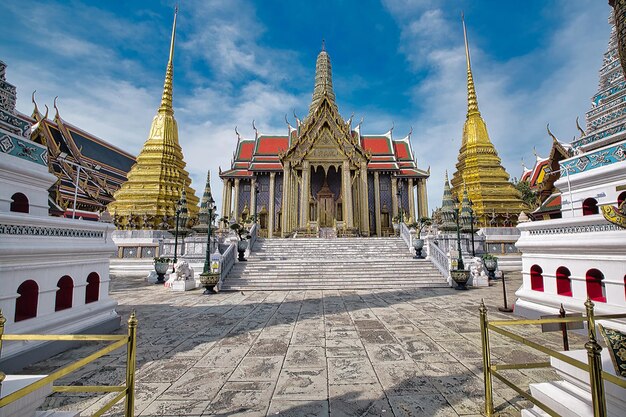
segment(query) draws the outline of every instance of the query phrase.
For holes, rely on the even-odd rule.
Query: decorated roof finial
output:
[[[577,115],[576,120],[576,126],[582,137],[586,136],[586,132],[582,129],[579,123],[579,118]]]
[[[325,39],[322,39],[322,44],[321,51],[325,51]]]
[[[159,113],[164,113],[173,114],[172,100],[173,86],[173,64],[175,40],[176,25],[178,10],[178,5],[176,5],[175,10],[171,38],[169,56],[166,69],[166,73],[161,103],[159,109]]]
[[[325,50],[325,41],[322,42],[322,50],[318,55],[316,65],[315,83],[312,101],[309,108],[309,115],[313,114],[316,109],[322,101],[325,96],[332,106],[336,108],[335,97],[332,82],[332,71],[330,59],[328,54]]]
[[[59,110],[57,106],[57,102],[58,96],[55,96],[54,100],[53,101],[53,106],[56,112],[55,118],[60,118],[59,114]]]
[[[471,62],[468,39],[466,27],[464,18],[464,14],[462,12],[462,22],[464,35],[465,47],[466,58],[467,72],[467,79],[468,101],[468,116],[474,114],[480,114],[478,107],[477,97],[476,94],[471,67]]]

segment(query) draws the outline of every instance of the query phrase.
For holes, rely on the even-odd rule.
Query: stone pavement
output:
[[[118,301],[124,327],[131,310],[136,309],[138,320],[136,416],[439,416],[480,415],[483,409],[483,388],[478,306],[481,298],[485,299],[491,318],[512,317],[496,311],[502,300],[501,285],[461,292],[450,289],[421,289],[341,291],[233,292],[203,296],[201,289],[185,293],[173,293],[160,286],[146,284],[141,277],[112,277],[112,295]],[[125,348],[66,377],[61,383],[84,385],[123,383],[125,368]],[[57,393],[48,399],[44,407],[80,411],[87,415],[111,396],[76,393]],[[514,342],[492,335],[492,356],[495,361],[520,362],[546,359]],[[519,415],[519,409],[529,405],[502,383],[495,383],[495,404],[501,415]],[[92,345],[84,345],[33,366],[25,372],[46,372],[83,357],[96,348]],[[551,370],[507,371],[516,383],[526,384],[555,378]],[[521,333],[536,338],[549,337],[551,346],[558,347],[558,334],[541,335],[536,329],[523,328]],[[520,283],[520,276],[510,275],[509,300]],[[120,406],[111,415],[122,415]],[[581,341],[572,334],[572,344]]]

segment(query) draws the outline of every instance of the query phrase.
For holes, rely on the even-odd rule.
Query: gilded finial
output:
[[[39,114],[39,112],[38,107],[36,102],[35,97],[36,90],[32,91],[31,100],[35,107],[33,113],[35,114]]]
[[[49,108],[46,103],[44,106],[46,110],[45,115],[44,114],[43,119],[47,119],[48,117],[49,112]]]
[[[135,310],[133,310],[130,315],[128,321],[128,326],[131,327],[136,327],[138,322],[137,317],[136,319],[136,314]]]
[[[321,51],[325,51],[325,39],[322,39],[322,44]]]
[[[161,104],[159,108],[159,113],[173,114],[172,100],[173,86],[173,64],[175,40],[176,26],[178,7],[176,4],[173,22],[170,46],[169,56],[166,69],[166,73],[162,97]]]
[[[467,78],[468,100],[468,111],[467,116],[474,114],[479,114],[479,112],[477,100],[471,67],[471,61],[466,27],[464,18],[464,14],[462,12],[462,21],[464,36],[465,48],[467,71]]]
[[[579,123],[579,118],[577,115],[576,120],[576,126],[581,135],[581,137],[583,137],[587,134],[586,133],[581,127]]]
[[[553,140],[554,142],[559,143],[558,139],[555,136],[551,131],[549,127],[549,122],[546,127],[549,135]],[[537,155],[536,152],[535,150],[535,155]]]
[[[238,128],[236,125],[234,130],[239,141],[241,138],[239,131],[238,133]]]
[[[413,128],[411,125],[410,130],[407,136],[408,136],[409,140],[411,137],[413,132]]]
[[[54,100],[53,101],[53,106],[56,112],[55,118],[60,118],[59,114],[59,110],[57,106],[57,102],[58,96],[55,96]]]

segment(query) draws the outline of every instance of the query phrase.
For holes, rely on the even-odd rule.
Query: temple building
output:
[[[598,207],[597,196],[578,207],[578,201],[569,194],[569,186],[564,195],[554,184],[564,175],[571,186],[571,175],[575,170],[561,171],[560,162],[584,152],[594,150],[612,143],[626,131],[626,80],[619,61],[617,32],[613,16],[610,16],[612,29],[607,50],[604,55],[602,67],[600,68],[598,90],[591,100],[591,107],[586,114],[586,131],[576,123],[580,135],[570,143],[560,142],[548,128],[548,132],[552,140],[552,147],[547,158],[538,158],[532,169],[525,169],[520,180],[529,182],[530,188],[538,193],[540,207],[532,213],[533,218],[538,219],[573,217],[577,210],[593,210],[590,206]],[[584,170],[586,165],[593,166],[603,162],[595,159],[582,158],[579,166]],[[562,207],[562,199],[566,199],[566,207]],[[621,200],[626,198],[625,193]]]
[[[16,112],[18,117],[33,125],[31,138],[34,142],[44,145],[48,150],[48,162],[49,171],[56,176],[57,180],[49,191],[50,214],[72,218],[82,218],[86,220],[98,220],[100,215],[113,199],[113,195],[126,180],[126,175],[135,161],[134,156],[65,121],[59,114],[56,98],[54,102],[55,115],[54,119],[49,119],[47,105],[45,114],[40,113],[33,94],[34,109],[31,118]]]
[[[509,176],[503,167],[497,152],[488,135],[486,124],[480,113],[472,74],[469,49],[466,29],[463,21],[467,69],[468,109],[463,131],[462,141],[455,172],[451,181],[452,187],[452,193],[457,200],[461,200],[464,188],[466,188],[474,210],[478,225],[483,227],[492,226],[510,226],[515,225],[517,217],[526,207],[520,194],[509,180]]]
[[[341,236],[384,236],[393,234],[392,223],[402,218],[407,221],[428,215],[426,183],[430,171],[418,167],[410,141],[411,133],[400,139],[393,139],[393,128],[386,133],[377,135],[361,135],[361,123],[352,127],[352,117],[346,121],[339,114],[333,89],[330,56],[323,47],[317,58],[314,91],[308,114],[303,120],[296,119],[296,128],[287,123],[287,135],[265,135],[255,129],[255,139],[244,139],[237,131],[237,145],[230,169],[219,172],[224,184],[222,216],[238,220],[245,216],[259,215],[260,236],[325,236],[337,234]]]
[[[177,202],[182,196],[183,189],[185,190],[190,218],[197,218],[199,200],[191,186],[191,180],[187,171],[178,137],[178,129],[172,105],[173,79],[173,64],[177,11],[175,11],[169,54],[161,103],[151,125],[149,136],[128,175],[128,179],[114,195],[115,201],[108,205],[108,210],[114,217],[116,226],[120,229],[130,230],[135,229],[167,229],[173,227]]]

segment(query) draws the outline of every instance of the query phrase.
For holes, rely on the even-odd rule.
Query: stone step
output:
[[[351,238],[329,239],[308,238],[298,239],[259,239],[253,248],[247,262],[237,262],[223,284],[222,290],[294,290],[361,289],[382,288],[386,289],[403,288],[444,288],[449,286],[430,260],[414,259],[403,239],[393,238]]]

